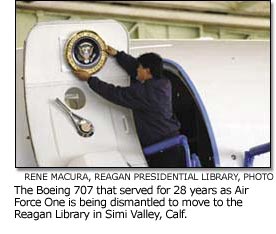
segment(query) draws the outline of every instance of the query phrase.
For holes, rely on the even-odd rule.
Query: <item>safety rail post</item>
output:
[[[255,156],[260,155],[265,153],[270,152],[271,147],[270,142],[265,144],[259,145],[249,149],[249,151],[245,151],[244,163],[244,167],[253,167],[253,164]]]

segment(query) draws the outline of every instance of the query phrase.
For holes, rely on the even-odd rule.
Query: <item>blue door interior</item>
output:
[[[196,89],[188,75],[180,65],[171,60],[166,59],[164,62],[164,75],[170,79],[172,84],[172,89],[173,96],[172,98],[174,114],[178,119],[181,123],[181,134],[185,135],[188,139],[191,154],[195,154],[198,155],[200,162],[202,167],[219,167],[219,157],[216,143],[210,121],[209,120],[207,112],[199,95]]]

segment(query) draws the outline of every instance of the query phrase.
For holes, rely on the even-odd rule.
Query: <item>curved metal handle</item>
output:
[[[59,98],[56,98],[55,101],[59,106],[63,108],[63,110],[69,114],[70,115],[72,115],[72,113],[70,109],[62,102],[61,101]]]
[[[65,112],[67,114],[68,114],[72,121],[72,122],[76,129],[78,133],[78,134],[84,137],[89,137],[93,135],[94,133],[94,127],[90,121],[72,112],[66,105],[61,102],[59,98],[56,98],[55,101]],[[87,129],[88,128],[90,129]]]

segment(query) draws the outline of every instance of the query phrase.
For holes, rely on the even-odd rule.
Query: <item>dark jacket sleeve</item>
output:
[[[136,78],[137,74],[137,70],[136,70],[139,65],[138,60],[130,55],[126,54],[125,52],[121,51],[122,52],[118,52],[116,56],[116,59],[118,63],[132,78]]]
[[[96,77],[91,77],[88,81],[88,83],[91,89],[104,98],[113,103],[119,105],[129,108],[133,109],[146,110],[148,109],[149,104],[145,96],[145,91],[143,87],[138,83],[133,85],[129,87],[124,87],[114,86],[113,84],[109,84],[105,82],[100,80]]]

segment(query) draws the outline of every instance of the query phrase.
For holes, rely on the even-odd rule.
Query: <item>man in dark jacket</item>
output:
[[[132,109],[138,136],[142,147],[148,146],[174,136],[179,135],[180,124],[177,119],[174,118],[172,107],[171,83],[168,79],[162,76],[162,59],[159,55],[152,53],[143,54],[137,59],[123,52],[119,52],[108,45],[107,50],[108,54],[115,57],[118,63],[131,77],[131,85],[128,87],[121,87],[101,81],[96,77],[91,77],[88,73],[81,71],[74,74],[81,80],[87,81],[91,89],[104,98],[113,103]],[[184,155],[178,156],[179,152],[172,152],[176,159],[172,159],[172,167],[181,167],[177,164],[184,162],[178,159],[180,157]],[[162,167],[166,166],[170,167],[170,162],[163,162],[165,163]],[[175,160],[182,162],[175,163]]]

